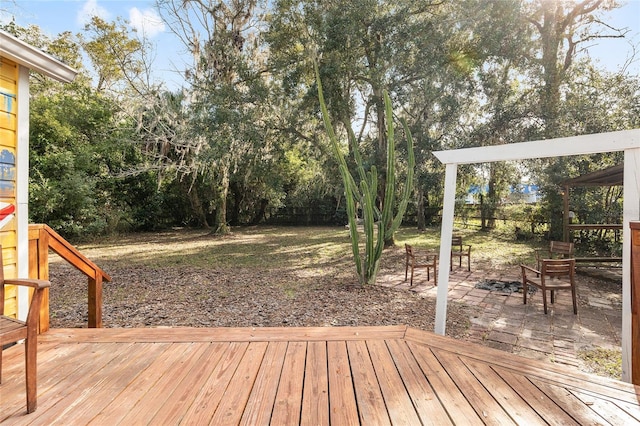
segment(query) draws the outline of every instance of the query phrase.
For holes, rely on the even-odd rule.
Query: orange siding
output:
[[[18,68],[17,64],[5,58],[0,57],[0,207],[16,206],[16,159],[17,137],[16,133],[17,113],[17,96]],[[17,266],[16,247],[17,243],[16,220],[13,214],[0,216],[0,241],[4,263],[5,277],[15,277],[17,273]],[[17,311],[17,293],[14,288],[8,288],[5,297],[5,314],[15,316]]]

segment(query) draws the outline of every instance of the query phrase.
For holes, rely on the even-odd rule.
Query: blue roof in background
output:
[[[516,186],[510,186],[510,192],[512,193],[533,194],[537,193],[539,189],[538,185],[528,184],[519,184]],[[488,185],[483,185],[482,187],[479,185],[471,185],[468,190],[468,194],[477,195],[482,193],[484,194],[488,193]]]

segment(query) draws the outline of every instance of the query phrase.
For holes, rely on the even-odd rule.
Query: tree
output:
[[[585,59],[579,66],[573,67],[567,85],[567,95],[563,102],[558,124],[563,131],[572,134],[588,134],[633,129],[640,125],[639,113],[640,83],[638,76],[627,76],[597,69]],[[562,199],[559,189],[559,183],[566,179],[602,169],[620,163],[622,159],[622,153],[592,155],[561,159],[551,162],[536,162],[532,172],[545,194],[544,208],[548,217],[552,220],[551,237],[559,240],[562,236]],[[578,215],[577,220],[591,220],[591,223],[605,223],[604,213],[616,208],[616,196],[615,189],[600,187],[595,189],[576,188],[572,197],[572,208]],[[603,202],[609,200],[608,205]]]
[[[429,205],[438,207],[442,196],[442,167],[431,154],[433,150],[492,144],[508,143],[513,140],[505,137],[508,125],[512,125],[516,114],[508,109],[518,96],[512,94],[516,87],[511,87],[514,77],[513,65],[526,49],[525,37],[517,22],[518,1],[489,2],[474,0],[468,0],[449,3],[439,9],[436,17],[427,23],[434,28],[430,33],[432,40],[441,49],[423,51],[412,66],[418,68],[428,66],[428,73],[422,73],[422,78],[409,81],[403,88],[403,105],[408,115],[416,146],[417,167],[416,174],[418,224],[419,230],[424,228]],[[477,179],[475,170],[461,169],[460,180],[463,184]],[[491,191],[490,199],[497,199],[498,195]],[[493,183],[488,186],[492,189],[499,187]],[[500,94],[498,87],[506,91]],[[517,111],[524,109],[518,106]]]
[[[141,160],[140,151],[128,142],[133,138],[134,123],[123,113],[129,106],[130,97],[116,100],[114,91],[96,91],[90,69],[83,67],[83,49],[78,36],[65,32],[51,39],[34,26],[23,28],[11,23],[4,29],[57,57],[80,72],[72,83],[62,84],[38,74],[32,75],[30,87],[30,220],[46,223],[67,237],[95,235],[157,223],[158,210],[149,209],[151,199],[156,197],[154,177],[146,173],[136,177],[122,176],[123,171],[138,167]]]
[[[409,111],[428,110],[432,105],[407,108],[404,103],[419,98],[410,90],[431,79],[438,81],[441,74],[451,70],[445,35],[454,28],[440,23],[448,7],[440,2],[424,2],[367,0],[323,2],[282,0],[275,3],[267,38],[272,53],[271,64],[282,77],[283,83],[292,93],[306,86],[310,92],[316,92],[308,77],[313,72],[308,57],[318,57],[320,77],[324,83],[325,99],[337,131],[345,134],[353,125],[358,146],[366,163],[375,164],[383,183],[386,176],[386,119],[383,93],[386,89],[394,101]],[[380,185],[376,199],[380,205],[385,198],[385,185]],[[418,127],[423,115],[417,114],[408,118],[417,120],[409,125]],[[424,138],[424,145],[433,145],[433,138]],[[393,235],[388,235],[385,245],[393,244]]]
[[[398,114],[406,119],[416,145],[415,201],[406,208],[416,211],[420,228],[427,225],[429,206],[438,206],[442,188],[442,170],[430,151],[455,147],[502,144],[545,137],[638,127],[638,77],[603,73],[577,53],[594,37],[623,35],[602,25],[600,15],[616,4],[606,0],[550,2],[463,0],[458,2],[365,0],[320,2],[316,0],[241,1],[161,0],[158,4],[165,20],[193,56],[184,89],[171,93],[149,78],[148,44],[127,28],[125,21],[105,22],[95,18],[81,36],[65,32],[50,41],[37,27],[4,26],[23,39],[52,53],[81,72],[75,82],[66,87],[36,74],[32,80],[33,154],[34,216],[49,219],[79,234],[95,224],[103,230],[171,223],[210,226],[219,233],[229,232],[229,224],[254,223],[268,216],[268,208],[313,206],[344,218],[345,195],[340,180],[340,166],[323,134],[313,62],[317,58],[328,111],[339,141],[352,140],[344,148],[351,154],[345,159],[352,175],[375,166],[380,182],[374,204],[381,212],[388,195],[398,197],[406,188],[400,183],[387,195],[388,119],[383,94],[386,90]],[[521,168],[494,167],[485,169],[470,167],[460,172],[460,183],[476,183],[484,173],[490,191],[485,198],[485,226],[490,227],[493,210],[510,184],[516,182]],[[567,175],[594,168],[602,159],[566,159],[545,171],[543,161],[532,168],[552,201],[555,185]],[[410,173],[405,161],[398,161],[395,178],[401,181]],[[393,154],[408,161],[409,153],[401,143]],[[548,204],[548,211],[559,211],[558,206]],[[387,245],[393,242],[391,233],[385,235]],[[360,153],[361,167],[353,155]]]
[[[540,115],[544,122],[544,138],[550,138],[563,136],[560,132],[558,120],[561,104],[561,86],[566,83],[570,69],[576,57],[584,44],[598,38],[624,38],[624,30],[612,28],[599,18],[601,14],[618,6],[616,0],[585,0],[575,1],[536,0],[529,5],[530,9],[526,17],[527,22],[531,24],[537,31],[540,56],[538,60],[541,70],[540,101]]]
[[[618,6],[616,0],[588,0],[556,2],[549,0],[538,0],[534,2],[524,4],[524,19],[536,32],[535,49],[532,53],[532,59],[537,65],[537,71],[532,74],[539,97],[537,114],[541,122],[541,127],[536,136],[540,138],[550,138],[573,135],[571,123],[576,123],[573,117],[563,117],[564,104],[563,97],[570,94],[567,88],[574,75],[576,59],[587,43],[600,38],[624,38],[625,30],[613,28],[601,18],[604,13]],[[554,164],[549,160],[540,162],[547,167],[544,174],[551,177],[552,187],[543,188],[546,192],[545,200],[549,215],[551,226],[551,238],[560,238],[562,231],[562,213],[561,197],[551,188],[566,176],[566,171],[571,168],[570,163],[574,160],[564,157]]]
[[[254,153],[266,145],[263,137],[264,115],[270,111],[260,108],[266,105],[268,91],[261,77],[263,70],[259,29],[254,27],[258,5],[257,0],[223,1],[185,1],[161,0],[158,4],[166,22],[172,30],[183,42],[194,58],[193,67],[186,72],[190,84],[188,105],[193,132],[192,138],[199,141],[194,166],[188,173],[204,173],[207,177],[215,215],[215,233],[225,234],[229,232],[227,217],[227,201],[234,171],[246,158],[245,153]]]
[[[117,89],[116,85],[123,85],[118,89],[121,93],[135,86],[135,80],[145,69],[144,59],[140,56],[143,51],[143,43],[131,35],[125,24],[120,20],[109,23],[94,15],[84,29],[85,35],[81,35],[80,42],[84,50],[88,55],[95,71],[96,77],[95,87],[98,92]]]

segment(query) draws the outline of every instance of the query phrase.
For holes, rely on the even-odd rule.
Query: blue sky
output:
[[[182,68],[184,50],[162,22],[154,8],[154,0],[0,0],[0,21],[6,22],[13,17],[19,25],[37,24],[47,35],[54,36],[62,31],[80,32],[92,15],[97,15],[108,21],[121,17],[127,21],[140,33],[144,33],[157,46],[154,67],[168,82],[169,87],[174,88],[179,85],[180,73],[176,72]],[[630,29],[629,40],[612,39],[596,40],[589,48],[589,54],[608,70],[617,71],[627,60],[632,51],[631,42],[640,48],[640,0],[620,0],[624,5],[608,15],[607,23],[613,27],[626,27]],[[628,71],[635,74],[640,74],[640,56]]]
[[[5,23],[14,18],[17,24],[24,26],[32,24],[39,26],[45,34],[53,37],[62,32],[80,33],[94,14],[109,22],[121,17],[128,22],[131,27],[136,29],[139,34],[144,34],[156,47],[154,69],[163,80],[167,80],[168,87],[172,89],[179,87],[182,73],[177,71],[184,69],[183,60],[184,49],[162,21],[154,7],[154,0],[0,0],[0,21]]]

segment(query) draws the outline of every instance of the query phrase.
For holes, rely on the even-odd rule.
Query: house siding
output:
[[[2,253],[5,276],[9,278],[17,276],[17,223],[15,211],[17,204],[16,181],[17,177],[16,170],[18,107],[18,84],[19,66],[15,62],[0,56],[0,205],[3,209],[3,213],[0,217],[0,243],[2,247]],[[5,315],[17,317],[17,292],[14,286],[7,286],[5,294]]]

